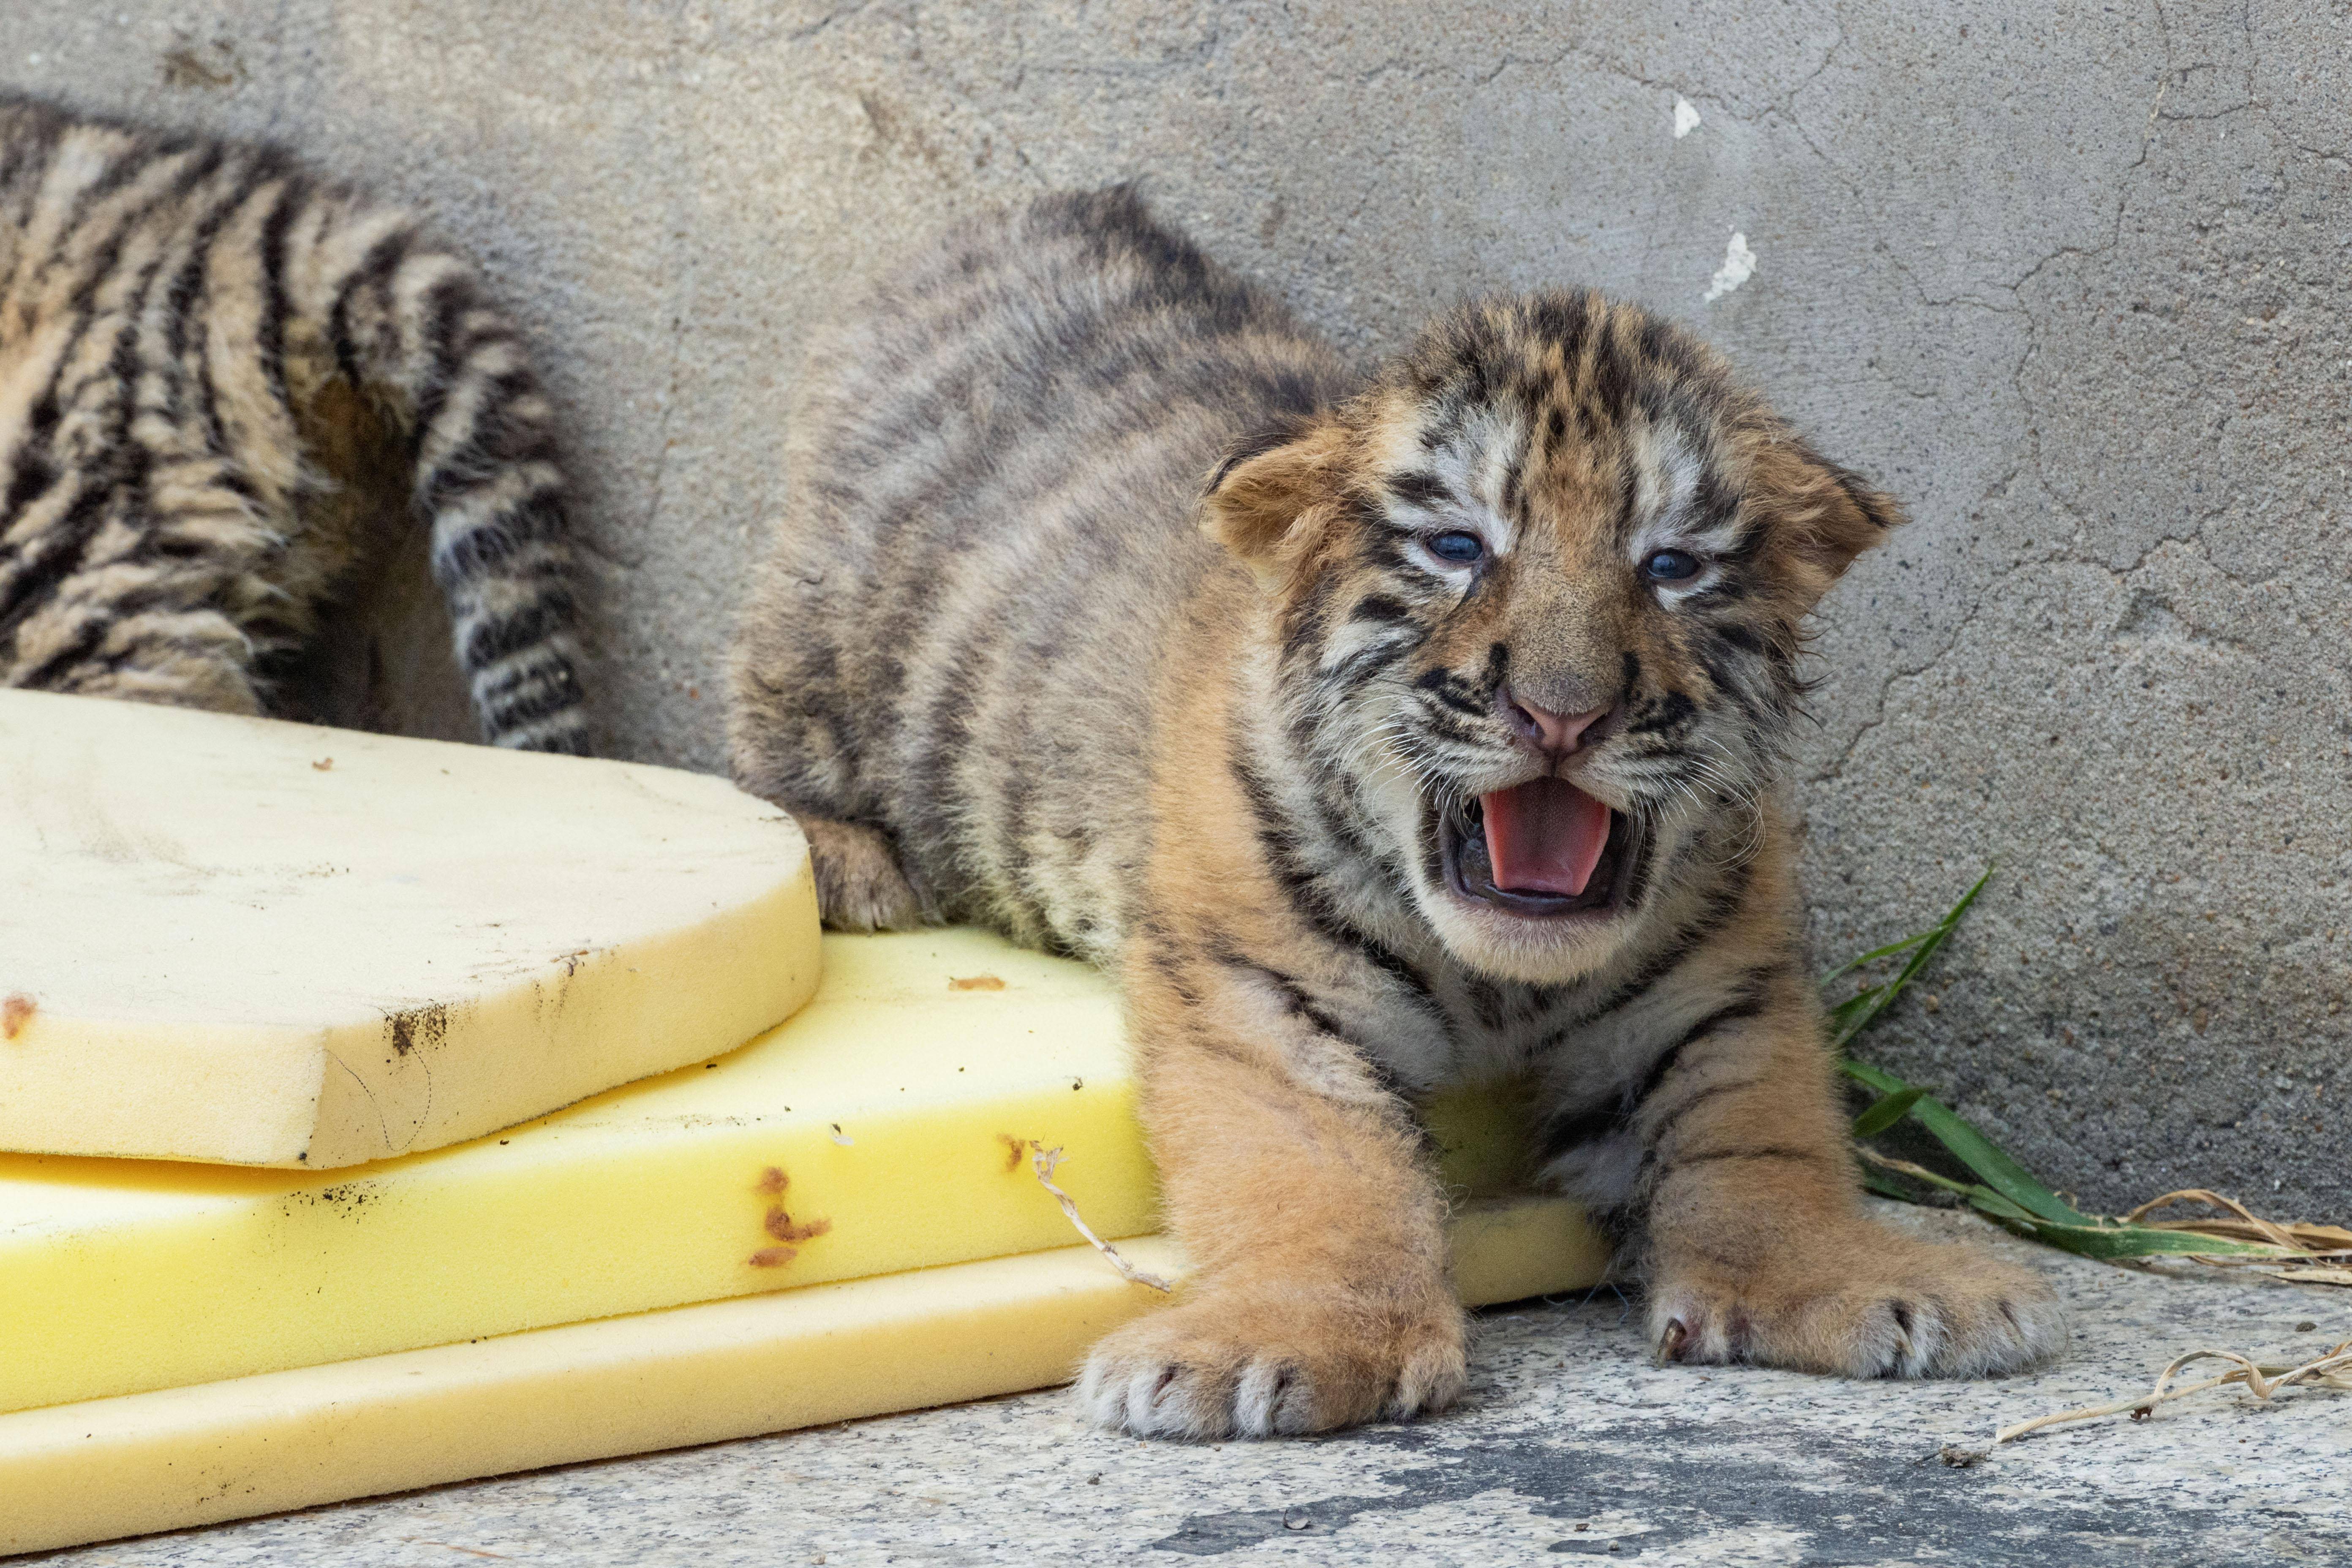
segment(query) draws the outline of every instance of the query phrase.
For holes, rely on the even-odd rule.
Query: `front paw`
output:
[[[904,872],[887,839],[873,828],[861,825],[810,816],[795,816],[809,844],[822,922],[832,930],[856,932],[916,929],[927,923],[927,912],[920,898]]]
[[[1661,1361],[1753,1363],[1859,1377],[1967,1377],[2020,1370],[2055,1355],[2066,1339],[2063,1313],[2053,1290],[2039,1275],[1971,1247],[1923,1244],[1877,1226],[1860,1222],[1848,1231],[1768,1255],[1753,1268],[1736,1271],[1664,1259],[1652,1290],[1649,1327],[1654,1352]]]
[[[1337,1289],[1255,1291],[1213,1288],[1108,1335],[1090,1353],[1076,1392],[1082,1411],[1098,1425],[1143,1436],[1208,1439],[1312,1433],[1380,1418],[1402,1420],[1443,1410],[1459,1395],[1465,1380],[1465,1315],[1440,1286],[1412,1305],[1357,1299]]]

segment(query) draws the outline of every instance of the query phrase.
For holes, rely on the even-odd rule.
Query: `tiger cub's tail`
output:
[[[430,566],[451,611],[456,652],[486,739],[499,746],[583,754],[590,751],[564,486],[552,439],[552,416],[517,330],[487,299],[470,265],[422,236],[408,215],[339,193],[323,192],[291,213],[280,281],[292,320],[315,335],[353,388],[392,407],[406,433],[413,506],[429,528]]]

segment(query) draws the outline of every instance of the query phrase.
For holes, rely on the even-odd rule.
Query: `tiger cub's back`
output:
[[[1234,569],[1192,523],[1198,489],[1224,447],[1249,428],[1308,411],[1342,392],[1339,363],[1276,304],[1154,220],[1131,189],[1055,196],[967,224],[888,278],[809,357],[788,432],[788,507],[753,589],[736,645],[730,739],[737,781],[808,819],[851,825],[892,846],[930,917],[982,921],[1029,943],[1104,958],[1116,944],[1143,853],[1149,712],[1164,631],[1202,573]]]
[[[135,127],[0,94],[0,684],[254,712],[269,706],[269,659],[300,645],[365,547],[384,486],[430,526],[432,567],[450,608],[457,655],[486,735],[500,744],[586,751],[568,525],[549,408],[516,330],[487,299],[470,266],[422,236],[410,216],[313,175],[278,149]]]

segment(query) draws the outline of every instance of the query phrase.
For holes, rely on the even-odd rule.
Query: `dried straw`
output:
[[[2121,1217],[2126,1224],[2144,1224],[2152,1228],[2183,1231],[2251,1242],[2265,1242],[2291,1251],[2325,1256],[2352,1256],[2352,1229],[2305,1222],[2279,1223],[2263,1219],[2237,1202],[2206,1189],[2186,1189],[2167,1194],[2140,1205]],[[2177,1203],[2200,1203],[2230,1212],[2236,1219],[2145,1220],[2143,1215]]]
[[[1051,1179],[1054,1172],[1066,1158],[1063,1148],[1044,1149],[1033,1139],[1025,1144],[1031,1154],[1032,1168],[1042,1185],[1055,1197],[1069,1221],[1090,1245],[1104,1256],[1129,1281],[1167,1293],[1173,1291],[1171,1283],[1129,1264],[1110,1243],[1100,1237],[1082,1217],[1074,1199]]]
[[[2209,1268],[2252,1269],[2263,1277],[2293,1284],[2334,1287],[2352,1286],[2352,1229],[2308,1222],[2273,1222],[2257,1215],[2241,1203],[2207,1189],[2185,1189],[2165,1194],[2113,1220],[2086,1215],[2079,1225],[2044,1224],[2012,1204],[2000,1205],[2000,1196],[1857,1142],[1853,1152],[1865,1165],[1911,1178],[1956,1199],[1971,1203],[2010,1227],[2061,1247],[2116,1262],[2191,1261]],[[2159,1246],[2117,1250],[2084,1245],[2115,1238],[2129,1242],[2136,1231],[2142,1239],[2157,1240],[2151,1233],[2193,1234],[2237,1244],[2247,1250],[2233,1252],[2183,1252]],[[2143,1216],[2174,1204],[2199,1203],[2222,1211],[2229,1216],[2152,1221]]]
[[[2044,1426],[2127,1413],[2137,1421],[2148,1418],[2158,1405],[2231,1384],[2242,1384],[2261,1399],[2269,1400],[2276,1391],[2298,1384],[2336,1390],[2352,1390],[2352,1341],[2345,1341],[2323,1355],[2299,1364],[2260,1363],[2238,1352],[2210,1349],[2197,1349],[2176,1358],[2164,1368],[2149,1395],[2047,1415],[2000,1429],[1992,1439],[1996,1447]],[[2176,1388],[2169,1385],[2182,1367],[2208,1358],[2234,1363],[2231,1371],[2216,1377]]]

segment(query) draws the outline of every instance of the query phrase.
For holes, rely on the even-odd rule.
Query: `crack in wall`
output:
[[[803,42],[814,38],[833,28],[837,23],[860,15],[868,10],[874,0],[853,0],[853,3],[835,6],[815,21],[788,30],[784,36],[789,41]]]
[[[1990,609],[2001,603],[2001,589],[2013,580],[2060,564],[2102,574],[2116,593],[2149,594],[2134,582],[2150,569],[2150,559],[2166,542],[2189,547],[2196,561],[2242,589],[2256,588],[2213,559],[2206,542],[2198,533],[2161,540],[2128,566],[2118,568],[2100,560],[2062,550],[2016,563],[1998,574],[1975,595],[1968,612],[1954,625],[1938,653],[1913,667],[1890,672],[1881,682],[1874,715],[1858,727],[1832,761],[1806,775],[1808,784],[1826,784],[1841,778],[1865,739],[1892,717],[1890,707],[1895,686],[1930,675],[1960,645],[1970,628]],[[2172,595],[2158,594],[2158,598],[2192,636],[2251,654],[2251,645],[2228,628],[2209,625],[2189,616]],[[2130,619],[2128,611],[2111,631],[2118,630]]]

